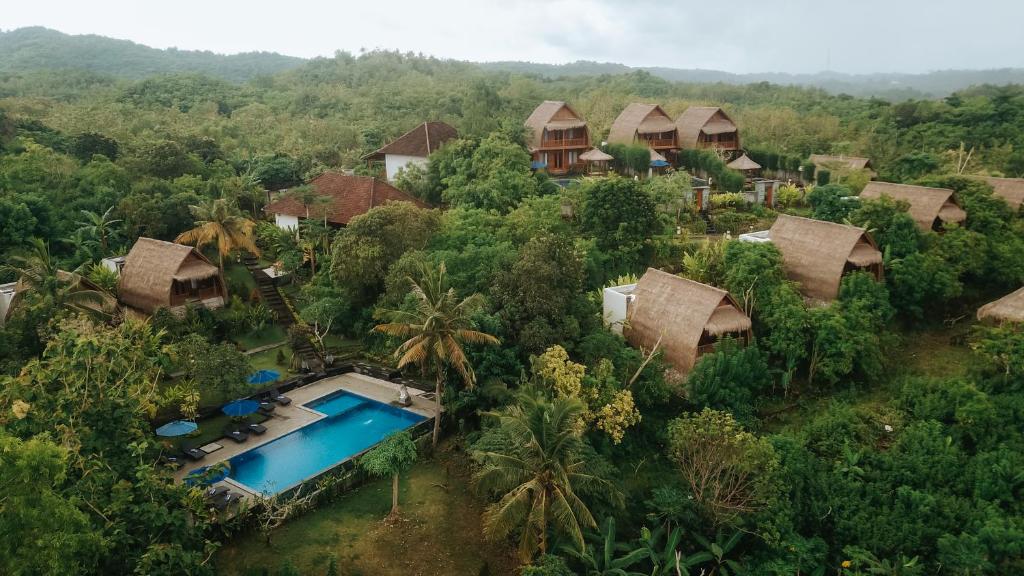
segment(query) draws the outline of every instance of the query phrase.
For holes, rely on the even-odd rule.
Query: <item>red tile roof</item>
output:
[[[430,208],[428,204],[398,189],[387,183],[368,176],[351,176],[335,172],[325,172],[310,182],[318,194],[331,197],[332,201],[328,206],[327,220],[331,223],[345,225],[354,217],[365,213],[371,209],[394,201],[403,201],[410,202],[422,208]],[[266,213],[288,215],[302,218],[306,218],[306,208],[296,199],[285,194],[265,207]],[[321,209],[313,206],[310,213],[311,218],[322,218],[322,212],[316,213]]]
[[[449,140],[457,138],[458,134],[455,128],[443,122],[425,122],[364,158],[372,160],[382,160],[385,154],[421,157],[427,157],[444,143]]]

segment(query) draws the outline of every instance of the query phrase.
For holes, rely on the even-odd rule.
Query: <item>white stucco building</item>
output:
[[[422,166],[426,165],[429,155],[438,149],[447,141],[458,137],[457,131],[451,126],[443,122],[425,122],[385,146],[363,158],[370,162],[379,162],[383,161],[387,180],[392,182],[401,169],[414,164]]]

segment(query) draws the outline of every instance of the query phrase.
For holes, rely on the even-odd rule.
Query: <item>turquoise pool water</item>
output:
[[[304,405],[328,416],[327,417],[230,459],[230,478],[264,495],[272,495],[283,491],[338,464],[372,446],[394,431],[405,429],[423,421],[425,417],[350,393],[342,390]]]

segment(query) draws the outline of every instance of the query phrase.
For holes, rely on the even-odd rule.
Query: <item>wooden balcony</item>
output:
[[[172,294],[170,300],[171,306],[177,306],[186,304],[190,302],[199,302],[224,296],[221,290],[217,285],[207,287],[194,289],[187,289],[186,293],[176,293]]]
[[[701,148],[707,149],[711,149],[734,150],[738,149],[738,142],[735,140],[731,140],[727,141],[702,141],[698,143]]]
[[[669,149],[678,147],[676,140],[671,138],[667,139],[657,139],[654,138],[650,139],[645,139],[643,140],[649,147],[657,149],[660,148]]]
[[[553,139],[543,140],[540,145],[539,149],[555,149],[588,147],[588,138],[574,138],[572,139]]]
[[[588,164],[583,161],[579,161],[574,164],[565,164],[562,166],[557,168],[551,165],[546,168],[546,171],[551,175],[562,175],[572,173],[583,173],[588,169]]]

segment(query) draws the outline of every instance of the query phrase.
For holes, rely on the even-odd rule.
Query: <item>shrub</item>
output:
[[[686,386],[689,400],[701,408],[724,409],[730,412],[740,421],[748,422],[754,418],[753,404],[755,397],[772,385],[768,366],[764,356],[755,344],[744,347],[734,340],[726,339],[719,344],[717,350],[700,358],[688,376]]]

